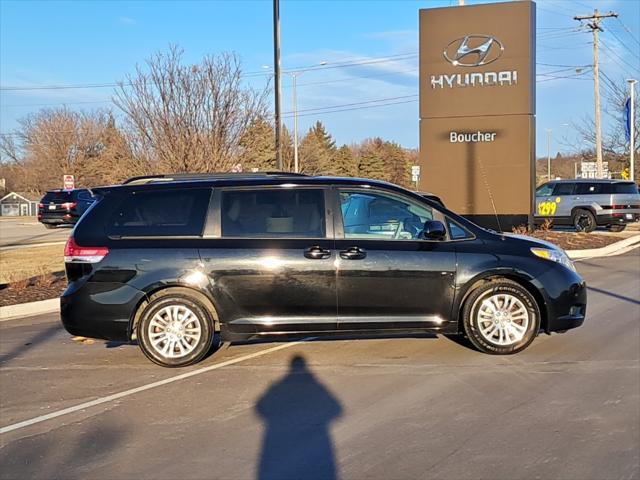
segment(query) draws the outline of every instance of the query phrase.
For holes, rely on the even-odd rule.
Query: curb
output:
[[[630,249],[630,247],[640,246],[640,234],[639,234],[601,248],[577,250],[570,250],[566,251],[567,255],[574,260],[599,257],[608,256],[624,253]]]
[[[60,308],[60,299],[57,298],[52,299],[0,307],[0,322],[8,321],[22,317],[37,315],[41,314],[59,312]]]
[[[51,246],[60,245],[66,244],[66,241],[60,240],[62,241],[49,242],[30,244],[12,245],[0,247],[0,251],[9,251],[14,250],[34,248]]]

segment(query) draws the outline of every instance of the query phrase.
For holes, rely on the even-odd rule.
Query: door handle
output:
[[[358,260],[366,258],[366,251],[360,247],[354,246],[340,252],[340,257],[344,259],[351,260]]]
[[[311,259],[323,259],[331,257],[331,250],[324,249],[318,246],[313,246],[305,249],[304,254],[305,257]]]

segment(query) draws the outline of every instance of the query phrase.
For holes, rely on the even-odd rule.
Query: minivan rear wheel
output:
[[[534,298],[529,291],[516,282],[506,279],[498,279],[486,283],[473,291],[466,301],[463,310],[464,330],[472,344],[482,352],[500,355],[517,353],[523,350],[533,341],[540,327],[540,315],[538,306]]]
[[[136,331],[139,345],[144,354],[153,362],[165,367],[181,367],[197,363],[208,353],[211,348],[214,336],[213,322],[211,316],[207,310],[196,297],[182,292],[176,293],[170,291],[165,293],[161,292],[151,297],[150,302],[146,305],[138,322]]]
[[[576,209],[573,215],[573,222],[575,229],[579,232],[591,232],[596,229],[597,225],[596,219],[594,215],[591,211],[584,209]]]

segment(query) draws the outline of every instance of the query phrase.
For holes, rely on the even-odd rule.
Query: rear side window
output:
[[[294,238],[325,238],[324,191],[320,189],[297,189],[275,190],[268,189],[255,191],[222,191],[221,208],[222,237],[277,238],[283,237]]]
[[[570,195],[574,193],[575,188],[575,184],[573,183],[559,183],[555,186],[553,195]]]
[[[577,183],[576,193],[583,195],[596,194],[607,193],[603,191],[603,183]]]
[[[637,194],[638,190],[637,186],[632,182],[627,182],[623,183],[615,183],[607,185],[609,191],[606,193],[617,194]]]
[[[140,192],[134,192],[125,198],[112,215],[107,225],[107,234],[117,236],[197,236],[202,234],[211,192],[211,189],[187,189],[185,190],[159,190]]]

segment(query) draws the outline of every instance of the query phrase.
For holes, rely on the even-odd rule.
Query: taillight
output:
[[[75,202],[67,202],[60,205],[64,208],[64,209],[69,210],[76,207],[77,203]]]
[[[66,263],[97,263],[104,259],[109,252],[108,247],[83,247],[78,245],[75,241],[73,237],[69,237],[65,245],[64,252],[64,258]]]
[[[44,204],[43,203],[39,203],[38,206],[38,208],[44,208]]]

